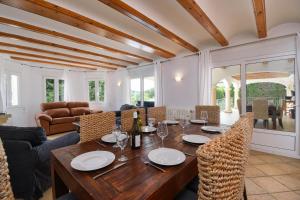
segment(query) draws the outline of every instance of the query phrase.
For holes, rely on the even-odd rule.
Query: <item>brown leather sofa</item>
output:
[[[98,110],[91,110],[89,107],[89,103],[87,102],[53,102],[49,103],[43,103],[40,105],[42,112],[37,114],[36,115],[36,119],[37,125],[44,128],[47,135],[50,135],[64,132],[76,130],[76,126],[72,123],[79,120],[79,116],[81,115],[94,113],[101,112],[103,111]]]

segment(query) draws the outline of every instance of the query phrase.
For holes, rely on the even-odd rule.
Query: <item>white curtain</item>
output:
[[[211,64],[210,54],[209,50],[204,50],[200,52],[198,61],[199,63],[199,102],[197,102],[201,105],[209,105],[210,103],[210,92],[211,76],[210,62]]]
[[[6,110],[6,86],[5,88],[6,84],[6,80],[4,79],[6,79],[5,75],[4,70],[3,68],[0,68],[0,112],[5,112]]]
[[[296,71],[298,72],[298,76],[300,80],[300,34],[298,31],[297,35],[296,44],[297,42],[296,47],[297,51],[296,64]]]
[[[161,106],[163,105],[162,92],[162,69],[161,62],[159,61],[155,61],[154,64],[154,69],[155,85],[155,106]]]

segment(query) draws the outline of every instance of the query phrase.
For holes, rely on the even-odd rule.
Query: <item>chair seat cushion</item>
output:
[[[78,116],[86,114],[90,114],[90,109],[87,107],[77,107],[75,108],[70,108],[70,112],[71,116]]]
[[[59,124],[70,123],[75,121],[75,117],[64,117],[60,118],[53,118],[52,123],[51,121],[52,126],[54,124]]]
[[[46,113],[46,114],[51,116],[53,118],[68,117],[70,116],[70,112],[68,108],[58,108],[56,109],[50,109],[44,112]]]

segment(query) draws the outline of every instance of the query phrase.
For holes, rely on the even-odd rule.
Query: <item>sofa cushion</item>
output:
[[[75,108],[70,108],[70,115],[73,116],[77,116],[86,114],[90,114],[90,109],[87,107],[77,107]]]
[[[2,140],[22,140],[30,142],[32,146],[36,146],[41,144],[45,141],[47,140],[46,135],[43,128],[39,127],[24,127],[6,126],[0,126],[0,136]]]
[[[89,103],[87,102],[68,102],[67,105],[68,108],[85,107],[89,107]]]
[[[56,108],[58,109],[54,109],[46,110],[45,112],[46,114],[51,116],[53,118],[68,117],[70,116],[70,112],[68,108]]]
[[[75,121],[75,117],[63,117],[61,118],[53,118],[53,121],[52,119],[51,124],[57,124],[70,123]]]
[[[61,108],[65,108],[67,107],[67,103],[65,102],[52,102],[48,103],[41,103],[40,108],[41,106],[41,110],[44,111],[51,109]]]

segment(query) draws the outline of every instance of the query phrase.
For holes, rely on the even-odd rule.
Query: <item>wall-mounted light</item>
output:
[[[180,74],[176,74],[174,78],[176,82],[180,82],[182,79],[182,75]]]
[[[118,85],[120,88],[121,84],[121,81],[118,81],[117,83],[117,87]]]

